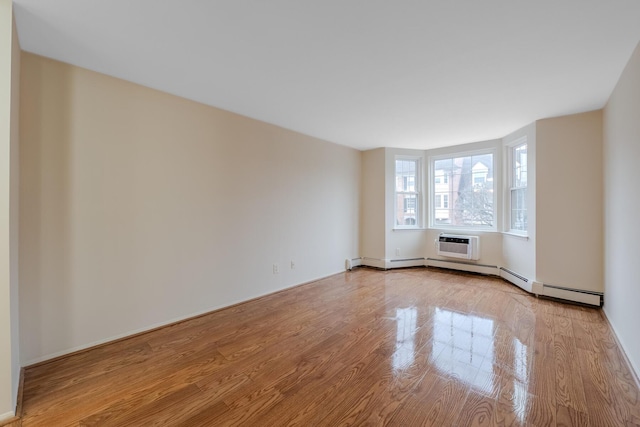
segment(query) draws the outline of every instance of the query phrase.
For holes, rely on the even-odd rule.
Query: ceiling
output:
[[[170,1],[144,0],[13,0],[21,49],[147,86],[360,150],[383,146],[424,149],[499,138],[538,119],[598,109],[605,104],[640,37],[640,0],[547,0],[525,1],[503,0],[393,0],[192,0]]]

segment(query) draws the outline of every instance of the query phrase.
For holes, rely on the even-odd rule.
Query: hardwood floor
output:
[[[358,269],[167,327],[25,370],[22,426],[143,426],[152,425],[197,426],[205,425],[298,426],[382,425],[397,426],[640,426],[640,392],[601,310],[538,299],[499,279],[424,268],[389,271]]]

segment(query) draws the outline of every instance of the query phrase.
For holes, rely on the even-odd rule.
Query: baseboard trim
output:
[[[222,310],[240,306],[247,303],[255,301],[295,288],[311,284],[337,275],[349,273],[344,271],[340,271],[334,273],[280,289],[276,291],[254,297],[228,305],[209,309],[182,317],[172,319],[166,322],[159,323],[125,333],[110,337],[103,340],[95,341],[86,345],[80,346],[34,359],[25,363],[22,369],[28,369],[54,362],[71,356],[79,354],[108,345],[149,333],[168,327],[209,315]]]
[[[9,412],[2,414],[0,414],[0,427],[5,426],[18,421],[21,419],[12,412],[10,410]]]
[[[0,415],[0,427],[9,425],[16,422],[20,421],[22,416],[23,387],[24,383],[24,368],[21,368],[20,372],[15,412],[8,412],[4,414]]]

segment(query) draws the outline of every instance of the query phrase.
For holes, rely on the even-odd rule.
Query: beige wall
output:
[[[344,270],[344,259],[358,256],[361,152],[61,63],[24,53],[22,57],[21,140],[21,267],[20,328],[24,364],[237,302]],[[281,273],[272,273],[272,265],[278,263]]]
[[[361,250],[361,256],[364,258],[370,258],[380,260],[385,257],[385,210],[386,210],[384,189],[385,187],[385,148],[379,148],[362,152],[362,182],[360,232]]]
[[[0,304],[0,377],[0,420],[13,416],[16,406],[20,367],[19,356],[18,306],[18,253],[19,173],[19,142],[18,125],[20,50],[13,15],[12,2],[4,0],[0,0],[0,86]]]
[[[637,163],[640,158],[640,43],[632,55],[604,110],[604,183],[605,195],[604,199],[605,271],[605,302],[604,309],[636,372],[640,375],[640,341],[638,331],[640,323],[640,312],[637,307],[640,302],[640,281],[638,274],[640,231],[639,213],[640,209],[640,168]]]
[[[591,112],[537,121],[536,138],[536,156],[537,160],[536,193],[536,279],[546,284],[598,292],[603,292],[603,231],[602,112],[602,110]]]

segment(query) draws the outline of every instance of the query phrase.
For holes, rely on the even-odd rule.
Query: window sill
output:
[[[525,240],[529,240],[529,238],[528,234],[522,234],[511,232],[502,232],[503,236],[504,235],[518,239]]]
[[[403,228],[394,228],[396,227],[392,228],[392,231],[424,231],[428,229],[426,228],[421,227]]]
[[[429,227],[429,230],[438,231],[442,233],[449,234],[460,234],[464,235],[468,234],[473,235],[489,233],[498,233],[500,232],[494,229],[482,228],[455,228],[437,227]]]

